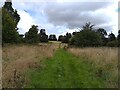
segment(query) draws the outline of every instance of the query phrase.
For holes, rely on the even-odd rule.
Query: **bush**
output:
[[[94,31],[90,30],[83,30],[81,31],[75,35],[70,39],[70,44],[73,45],[82,47],[91,46],[99,46],[101,43],[101,39],[99,35]]]
[[[118,45],[118,41],[116,40],[112,41],[109,41],[107,44],[107,46],[112,47],[117,47]]]

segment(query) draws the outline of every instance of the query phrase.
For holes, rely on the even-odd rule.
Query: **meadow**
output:
[[[63,48],[67,46],[63,44],[62,43],[61,47],[59,43],[43,43],[45,44],[33,45],[8,45],[4,46],[2,51],[3,59],[2,64],[3,68],[2,73],[2,85],[4,88],[13,87],[20,87],[18,88],[24,87],[31,88],[35,88],[54,87],[52,88],[61,87],[67,87],[72,88],[76,87],[83,88],[114,88],[118,87],[118,81],[117,83],[118,77],[118,50],[117,48],[99,47],[93,48],[95,47],[81,48]]]
[[[38,66],[38,62],[43,59],[46,58],[52,57],[53,54],[56,48],[56,46],[54,45],[45,44],[41,44],[39,45],[5,45],[7,46],[3,47],[2,52],[3,57],[2,58],[3,62],[2,60],[2,86],[5,87],[21,87],[25,82],[25,78],[26,80],[24,72],[31,68],[41,67],[40,66],[39,64]]]
[[[100,77],[104,78],[105,80],[106,82],[107,80],[107,87],[118,87],[118,48],[110,47],[98,47],[100,48],[96,47],[98,48],[94,47],[94,48],[89,47],[87,48],[69,48],[71,49],[67,50],[76,56],[84,59],[86,63],[87,62],[92,64],[90,65],[97,67],[95,68],[96,70],[96,74]]]
[[[115,32],[117,29],[114,30],[117,21],[112,21],[115,16],[110,13],[116,13],[117,7],[113,8],[111,7],[116,6],[117,2],[113,2],[113,4],[109,4],[109,2],[103,3],[80,2],[76,2],[72,0],[74,2],[67,4],[67,2],[58,2],[61,0],[55,0],[55,2],[48,2],[46,1],[42,3],[34,2],[29,3],[29,2],[18,3],[18,5],[10,0],[4,0],[0,9],[2,13],[1,23],[0,27],[2,26],[1,31],[2,29],[2,39],[1,37],[2,43],[2,50],[0,47],[0,54],[2,58],[1,62],[0,67],[2,67],[2,76],[0,73],[0,77],[2,77],[2,81],[0,78],[0,87],[2,82],[2,88],[63,88],[118,88],[118,48],[120,45],[120,31],[119,29],[118,34]],[[111,10],[106,14],[105,12]],[[90,13],[85,13],[88,11]]]

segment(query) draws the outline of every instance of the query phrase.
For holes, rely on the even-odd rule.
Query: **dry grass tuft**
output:
[[[89,62],[96,67],[98,71],[95,73],[99,74],[104,74],[103,77],[104,78],[105,78],[108,83],[108,87],[118,87],[117,83],[118,84],[117,80],[118,82],[118,48],[111,48],[105,47],[101,47],[99,48],[70,48],[68,51],[79,57],[84,58],[84,61],[85,59],[88,63]],[[109,77],[108,75],[109,72]],[[102,75],[98,75],[100,76]]]
[[[3,60],[2,65],[3,63],[2,77],[3,75],[2,79],[3,83],[2,81],[3,87],[7,88],[8,87],[21,87],[21,85],[25,82],[25,78],[23,73],[26,71],[27,71],[27,69],[31,68],[35,68],[40,67],[39,64],[40,60],[44,60],[42,59],[52,57],[53,54],[57,48],[58,47],[52,44],[43,44],[41,45],[11,45],[4,47],[3,48],[2,52],[3,58],[2,58]]]

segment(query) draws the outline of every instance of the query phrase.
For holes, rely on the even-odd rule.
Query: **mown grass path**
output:
[[[66,51],[62,49],[58,49],[53,57],[45,60],[41,60],[43,61],[41,62],[44,67],[43,68],[39,68],[35,69],[29,71],[27,75],[29,79],[30,80],[28,85],[25,87],[40,88],[94,88],[105,87],[105,84],[103,79],[99,77],[95,74],[95,68],[90,64],[84,61],[84,60],[77,57]]]

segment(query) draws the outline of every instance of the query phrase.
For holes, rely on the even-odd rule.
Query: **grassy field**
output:
[[[96,69],[97,73],[101,74],[99,76],[103,78],[104,78],[107,83],[107,87],[118,87],[118,48],[104,47],[101,47],[97,48],[69,48],[71,49],[67,50],[76,56],[84,59],[86,63],[87,62],[93,64],[91,65],[96,67]]]
[[[99,77],[95,74],[95,69],[89,64],[84,62],[82,59],[78,58],[75,56],[62,49],[58,49],[55,54],[52,58],[44,60],[42,63],[43,64],[46,66],[42,68],[39,68],[31,70],[30,71],[28,74],[29,80],[30,78],[30,85],[29,83],[27,87],[38,88],[42,87],[43,89],[44,87],[51,88],[60,88],[58,87],[65,88],[74,88],[76,87],[81,88],[85,88],[85,87],[89,88],[98,87],[96,88],[105,87],[105,84],[104,79],[103,79]]]
[[[85,87],[83,88],[90,87],[117,87],[118,74],[117,67],[117,53],[117,48],[74,48],[62,49],[59,47],[63,47],[67,45],[64,45],[60,46],[59,43],[50,43],[48,44],[44,43],[46,44],[32,45],[7,45],[3,48],[2,52],[3,56],[3,63],[2,61],[3,67],[3,75],[2,79],[3,87],[36,87],[34,88],[43,87],[71,87],[69,88],[78,87]]]
[[[40,67],[41,66],[37,63],[40,61],[44,59],[44,58],[48,58],[52,57],[54,52],[55,52],[57,48],[56,45],[50,44],[42,44],[38,45],[5,45],[7,46],[3,47],[2,52],[3,57],[2,57],[3,59],[2,64],[3,68],[2,73],[2,86],[5,87],[20,87],[25,83],[26,79],[24,72],[28,70],[28,69]]]

